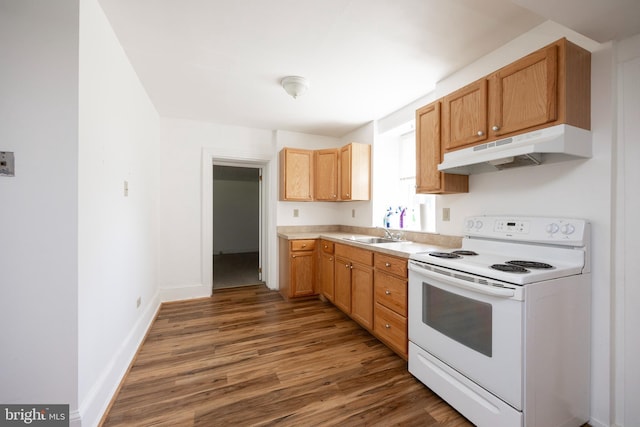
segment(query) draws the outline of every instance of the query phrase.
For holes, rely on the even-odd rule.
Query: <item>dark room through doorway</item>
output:
[[[261,171],[260,167],[244,167],[213,164],[213,289],[253,285],[264,283],[261,276],[260,253]]]

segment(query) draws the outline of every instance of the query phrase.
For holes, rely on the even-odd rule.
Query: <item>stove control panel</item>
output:
[[[588,222],[583,219],[559,218],[554,217],[494,216],[475,216],[466,219],[463,232],[467,236],[513,240],[527,242],[555,243],[565,245],[571,245],[582,246],[588,237]]]

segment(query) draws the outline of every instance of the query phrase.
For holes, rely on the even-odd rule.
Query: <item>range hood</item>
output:
[[[592,140],[590,131],[564,124],[555,126],[478,145],[444,154],[443,162],[438,165],[438,169],[443,172],[466,175],[500,170],[514,167],[538,165],[542,163],[551,163],[582,158],[590,158],[592,154]]]

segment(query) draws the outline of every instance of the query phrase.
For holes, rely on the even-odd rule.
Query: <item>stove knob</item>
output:
[[[556,223],[552,223],[547,225],[546,230],[548,233],[553,234],[557,233],[559,231],[559,227]]]
[[[575,227],[571,224],[564,224],[562,227],[561,232],[566,235],[569,235],[575,232]]]
[[[479,230],[480,229],[483,227],[483,222],[481,220],[477,220],[475,223],[475,228]]]
[[[466,224],[466,228],[470,229],[473,228],[474,222],[473,220],[467,220]]]

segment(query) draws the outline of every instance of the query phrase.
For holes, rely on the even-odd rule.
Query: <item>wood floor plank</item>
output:
[[[163,304],[102,425],[107,426],[257,426],[278,424],[284,426],[441,426],[460,427],[473,425],[408,373],[405,361],[329,303],[316,300],[285,302],[278,292],[270,291],[264,285],[216,290],[211,298]]]

